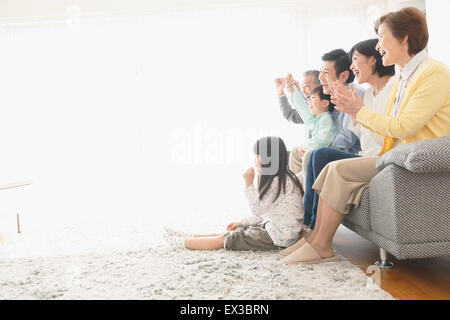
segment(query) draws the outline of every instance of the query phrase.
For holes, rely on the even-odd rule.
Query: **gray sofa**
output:
[[[381,171],[371,181],[368,188],[364,190],[360,206],[354,209],[344,218],[343,225],[380,247],[380,260],[377,265],[387,268],[393,265],[387,259],[386,251],[401,260],[405,259],[450,256],[450,136],[446,136],[399,146],[377,159],[377,169]]]

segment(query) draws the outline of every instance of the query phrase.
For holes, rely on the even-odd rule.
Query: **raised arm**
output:
[[[299,114],[297,110],[293,109],[289,103],[287,97],[284,95],[279,97],[280,109],[282,113],[284,118],[294,123],[299,124],[304,124],[303,120]]]
[[[309,123],[313,121],[315,116],[311,114],[307,101],[303,95],[295,85],[291,87],[293,88],[292,92],[288,92],[288,99],[290,102],[296,109],[298,113],[302,119],[304,123]]]
[[[276,80],[275,78],[275,83],[279,97],[280,109],[283,115],[283,117],[289,121],[299,124],[303,124],[303,120],[302,119],[296,110],[291,107],[285,94],[285,87],[286,83],[284,79],[282,78],[277,78]]]

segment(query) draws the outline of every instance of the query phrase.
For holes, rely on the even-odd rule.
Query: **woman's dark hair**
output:
[[[395,73],[395,65],[388,66],[384,66],[382,61],[382,57],[380,53],[376,50],[376,46],[378,42],[378,39],[370,39],[358,43],[352,47],[349,53],[350,60],[355,50],[359,53],[369,58],[373,56],[376,60],[375,69],[374,67],[373,73],[377,73],[381,77],[386,75],[393,76]]]
[[[351,61],[348,56],[348,55],[345,50],[341,49],[336,49],[324,54],[321,59],[323,60],[321,61],[330,61],[334,62],[334,68],[336,72],[336,76],[339,77],[339,76],[342,72],[346,71],[350,72],[347,80],[346,83],[352,83],[355,77],[353,73],[350,69]]]
[[[388,13],[379,18],[375,23],[374,31],[378,34],[379,27],[382,23],[386,23],[394,37],[399,41],[403,40],[405,36],[408,36],[408,52],[410,56],[417,54],[425,48],[427,44],[429,36],[425,13],[419,9],[414,7],[406,7],[402,9],[394,12]]]
[[[331,95],[330,95],[323,93],[323,86],[321,85],[315,88],[311,91],[311,95],[316,94],[319,96],[320,100],[325,100],[329,101],[328,111],[330,112],[333,111],[335,105],[331,102]]]
[[[269,136],[259,139],[254,145],[253,150],[256,155],[260,155],[261,159],[261,175],[258,183],[259,199],[262,199],[270,187],[275,177],[278,177],[278,188],[276,196],[273,201],[274,201],[279,197],[282,187],[284,192],[286,192],[286,177],[289,177],[300,190],[302,197],[304,193],[302,186],[296,175],[288,168],[288,153],[284,141],[279,137]]]

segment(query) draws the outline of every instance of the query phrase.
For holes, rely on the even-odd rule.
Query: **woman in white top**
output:
[[[378,39],[370,39],[356,44],[350,51],[350,56],[352,60],[351,70],[355,75],[358,84],[368,83],[371,86],[366,90],[363,98],[365,105],[379,113],[386,113],[393,85],[398,76],[393,76],[395,67],[391,66],[377,72],[372,66],[376,65],[379,58],[378,63],[382,63],[381,57],[375,49]],[[384,140],[384,136],[379,135],[364,127],[359,124],[352,123],[348,128],[360,138],[361,148],[359,155],[364,156],[377,156],[381,150]]]
[[[395,66],[383,66],[381,54],[376,50],[378,39],[371,39],[357,43],[351,50],[349,54],[352,60],[351,69],[354,74],[358,84],[368,83],[371,87],[365,92],[364,99],[366,106],[379,112],[384,113],[388,105],[390,94],[392,87],[395,70]],[[349,158],[377,155],[381,149],[383,142],[382,137],[359,125],[352,125],[348,127],[360,137],[362,150],[359,155],[345,152],[331,148],[321,148],[314,150],[311,154],[306,167],[306,176],[304,202],[305,213],[304,216],[304,226],[314,229],[315,225],[319,196],[312,188],[312,186],[322,170],[329,162]],[[297,243],[281,252],[282,255],[289,255],[303,244],[306,239],[300,239]]]
[[[278,250],[289,246],[296,242],[301,236],[303,216],[303,209],[302,202],[303,190],[300,182],[293,172],[288,169],[288,152],[282,139],[278,137],[265,137],[258,140],[254,145],[255,165],[257,172],[257,183],[255,188],[254,182],[255,172],[252,166],[243,175],[245,183],[245,192],[252,215],[239,222],[233,222],[228,225],[224,233],[204,235],[192,235],[167,228],[165,237],[170,246],[198,250],[214,250],[222,248],[229,250]]]

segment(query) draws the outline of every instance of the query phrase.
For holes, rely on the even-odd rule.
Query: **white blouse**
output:
[[[275,202],[273,202],[277,192],[278,184],[278,177],[275,177],[263,198],[259,201],[259,194],[254,184],[245,189],[245,193],[253,216],[250,216],[242,220],[242,224],[247,225],[254,225],[263,222],[267,222],[265,227],[269,235],[276,246],[287,247],[291,245],[297,241],[299,234],[302,229],[303,218],[304,214],[303,201],[299,188],[295,185],[289,177],[286,177],[286,190],[285,194],[282,187],[279,196]]]
[[[360,156],[377,156],[381,150],[384,140],[384,136],[379,135],[364,127],[359,124],[354,125],[352,121],[348,128],[360,138],[361,148]],[[363,100],[365,105],[371,109],[379,113],[386,114],[392,93],[393,86],[398,76],[392,76],[380,92],[375,97],[373,88],[369,87],[365,92]]]

